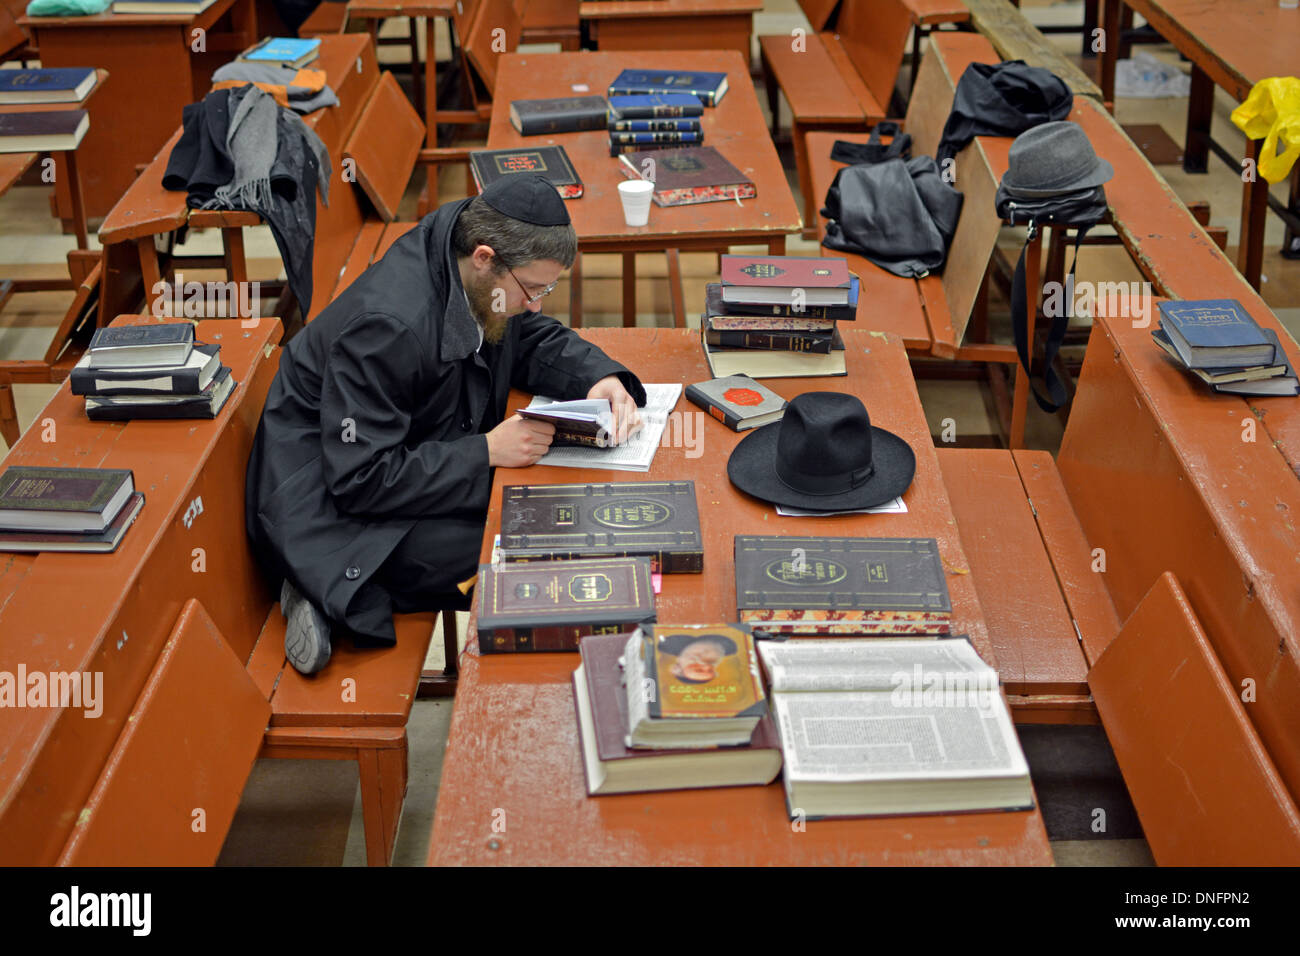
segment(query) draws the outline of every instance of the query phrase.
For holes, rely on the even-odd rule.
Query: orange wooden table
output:
[[[135,178],[136,166],[148,162],[180,122],[182,107],[202,97],[210,85],[212,72],[259,38],[254,0],[218,0],[199,15],[126,15],[109,12],[83,17],[24,17],[20,21],[32,34],[44,67],[105,67],[112,77],[96,100],[92,127],[80,146],[86,214],[90,219],[104,216]],[[70,199],[61,187],[57,193],[60,218],[71,220]]]
[[[765,243],[770,254],[784,255],[786,236],[800,229],[801,219],[779,158],[767,132],[746,61],[732,50],[610,53],[594,52],[501,55],[487,149],[562,144],[584,184],[584,196],[566,203],[583,252],[615,252],[623,254],[623,325],[635,324],[635,253],[667,251],[674,317],[683,325],[684,314],[677,249],[719,250],[734,245]],[[523,137],[509,123],[509,103],[516,99],[605,94],[616,75],[627,68],[726,72],[730,88],[718,106],[703,110],[704,145],[714,147],[756,185],[757,197],[743,202],[716,202],[666,208],[652,206],[647,226],[625,226],[617,186],[625,178],[619,171],[619,159],[608,155],[608,134],[603,130]],[[571,321],[581,324],[580,266],[575,264],[572,275]]]
[[[787,817],[781,785],[587,798],[570,681],[577,654],[478,655],[472,627],[443,766],[429,864],[618,865],[1051,864],[1050,850],[1039,811],[815,821],[796,833]],[[985,660],[995,660],[905,352],[897,337],[847,330],[847,379],[771,379],[765,383],[787,398],[813,390],[847,390],[863,398],[874,423],[906,438],[917,454],[917,473],[905,497],[908,514],[782,519],[773,508],[735,491],[726,477],[726,461],[740,437],[682,398],[674,415],[690,424],[664,433],[692,439],[662,443],[646,480],[694,479],[707,557],[702,575],[667,575],[657,601],[659,622],[676,624],[734,620],[736,609],[731,539],[736,533],[936,537],[947,571],[956,633],[967,633]],[[696,382],[709,378],[696,332],[672,329],[598,330],[581,334],[650,382]],[[628,480],[627,473],[538,467],[497,471],[481,559],[487,561],[500,519],[501,488],[505,484]],[[527,397],[514,392],[511,407],[527,403]]]
[[[1127,4],[1193,63],[1183,166],[1187,172],[1206,172],[1211,149],[1240,174],[1243,162],[1211,139],[1214,87],[1225,89],[1238,103],[1245,100],[1254,84],[1266,78],[1300,75],[1300,11],[1283,9],[1273,0],[1104,0],[1103,25],[1107,36],[1118,39],[1121,4]],[[1254,182],[1244,182],[1239,241],[1238,267],[1251,286],[1260,289],[1265,226],[1270,200],[1267,181],[1257,174]],[[1101,85],[1105,102],[1113,102],[1117,42],[1108,42],[1101,55]],[[1263,141],[1247,140],[1245,160],[1258,161]],[[1300,218],[1300,203],[1293,175],[1290,216]],[[1292,243],[1300,230],[1288,225],[1287,244]]]
[[[1300,599],[1300,480],[1252,407],[1261,400],[1214,394],[1167,358],[1151,338],[1149,328],[1134,327],[1132,319],[1101,316],[1096,320],[1058,460],[1061,477],[1091,546],[1104,550],[1106,582],[1121,620],[1127,618],[1161,574],[1169,570],[1176,576],[1238,693],[1254,687],[1245,709],[1293,796],[1300,794]]]
[[[598,49],[604,51],[629,50],[736,50],[748,64],[750,59],[753,14],[763,9],[763,0],[599,0],[580,3],[579,18],[585,23]]]
[[[221,346],[221,357],[239,383],[216,420],[93,422],[86,419],[83,400],[63,385],[4,461],[4,465],[129,468],[147,502],[113,554],[0,554],[0,672],[98,672],[103,675],[102,714],[92,719],[73,707],[0,708],[0,865],[49,865],[56,862],[147,682],[188,598],[198,598],[229,645],[240,675],[272,602],[255,570],[245,538],[243,476],[254,430],[278,362],[270,360],[282,329],[275,319],[263,319],[252,329],[227,319],[199,322],[196,339]],[[196,730],[235,716],[223,710],[224,682],[178,695],[188,706],[170,719],[193,722]],[[223,767],[208,767],[207,787],[233,783],[238,794],[262,738],[260,728],[251,740],[243,777],[222,778]],[[191,835],[158,832],[159,859],[172,859],[164,845]],[[154,768],[160,772],[178,755],[152,754]],[[128,317],[133,324],[154,321],[146,317]],[[170,787],[159,780],[159,795]]]

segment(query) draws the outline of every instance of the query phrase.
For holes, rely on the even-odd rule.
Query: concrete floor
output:
[[[365,865],[363,830],[355,764],[326,761],[258,761],[220,858],[221,865]],[[1120,818],[1132,813],[1103,733],[1097,728],[1035,728],[1024,739],[1058,865],[1152,865],[1150,854],[1136,826],[1102,835],[1080,830],[1077,818],[1105,799],[1113,803]],[[410,777],[394,860],[396,865],[421,865],[426,857],[452,706],[447,700],[416,701],[410,722]],[[0,200],[0,273],[15,277],[56,276],[64,270],[63,259],[72,243],[49,216],[47,186],[18,186]],[[18,295],[0,315],[0,359],[41,355],[71,296],[59,292]],[[987,389],[978,382],[922,381],[917,384],[932,431],[938,433],[942,419],[955,418],[960,435],[993,433]],[[1185,201],[1209,200],[1213,223],[1229,229],[1229,255],[1236,251],[1241,181],[1228,167],[1212,160],[1210,173],[1194,177],[1171,165],[1159,169]],[[1300,262],[1281,259],[1282,224],[1272,216],[1268,225],[1263,295],[1294,335],[1300,332]],[[584,261],[586,323],[590,325],[619,325],[621,263],[616,256],[588,256]],[[663,256],[640,256],[637,265],[640,325],[669,324],[669,300]],[[1184,138],[1185,99],[1120,100],[1116,114],[1121,123],[1158,123],[1178,143]],[[1085,248],[1079,267],[1079,279],[1134,280],[1141,278],[1122,248]],[[280,261],[268,229],[245,230],[251,277],[269,279],[282,275]],[[755,34],[779,33],[807,23],[794,0],[770,0],[755,20]],[[702,303],[705,283],[717,277],[713,254],[685,254],[682,258],[686,302]],[[1025,0],[1022,6],[1036,23],[1081,22],[1080,3]],[[1028,432],[1030,446],[1055,452],[1061,439],[1061,425],[1031,405]],[[26,429],[49,399],[57,386],[16,386],[20,424]],[[1234,104],[1222,91],[1216,96],[1215,136],[1236,152],[1244,141],[1227,119]],[[440,200],[448,201],[465,195],[464,182],[453,172],[441,178]],[[219,253],[218,235],[191,236],[186,251]],[[1009,341],[1009,328],[994,299],[993,332]],[[817,244],[793,238],[789,254],[817,255]],[[428,666],[442,668],[440,634],[433,640]],[[1008,230],[1000,244],[1014,258],[1020,246],[1016,235]],[[1077,51],[1078,37],[1065,35],[1053,38],[1067,54]],[[562,311],[568,298],[564,282],[547,302]],[[1144,47],[1173,63],[1179,60],[1169,47]],[[799,195],[791,156],[784,154],[791,187]],[[402,212],[411,216],[418,188],[411,189]],[[439,31],[436,47],[446,53],[445,29]],[[388,49],[382,58],[400,57],[401,51]]]

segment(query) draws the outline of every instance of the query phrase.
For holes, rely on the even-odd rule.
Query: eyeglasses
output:
[[[530,305],[534,304],[555,290],[558,284],[558,279],[550,284],[542,291],[534,295],[530,295],[529,291],[513,272],[512,270],[507,269],[521,289],[524,294],[526,303]]]

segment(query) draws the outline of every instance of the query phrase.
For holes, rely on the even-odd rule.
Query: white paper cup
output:
[[[654,184],[648,181],[639,180],[626,180],[619,183],[618,190],[623,209],[626,226],[647,226]]]

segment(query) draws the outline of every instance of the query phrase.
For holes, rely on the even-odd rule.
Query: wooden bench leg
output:
[[[422,671],[417,692],[418,699],[455,696],[458,680],[458,660],[460,648],[456,611],[448,610],[440,612],[444,633],[444,667],[441,673],[428,670]]]
[[[408,745],[405,733],[399,747],[395,748],[361,750],[358,756],[368,866],[390,866],[407,783]]]
[[[241,227],[222,228],[223,255],[228,280],[238,283],[246,283],[248,279],[243,233]]]
[[[622,253],[623,268],[622,273],[622,290],[623,322],[624,328],[636,327],[636,252]]]
[[[817,239],[817,214],[819,207],[818,200],[814,197],[806,141],[806,131],[802,124],[792,120],[792,138],[797,174],[804,205],[802,237],[806,239]]]
[[[675,328],[686,328],[686,321],[679,250],[675,248],[666,249],[668,279],[673,320]]]
[[[1025,254],[1026,321],[1026,340],[1028,344],[1030,365],[1033,357],[1034,330],[1039,299],[1042,250],[1042,234],[1040,230],[1029,244]],[[1030,386],[1030,368],[1017,366],[1013,403],[1011,428],[1007,445],[1013,449],[1025,447],[1024,436]]]
[[[20,431],[17,416],[15,400],[13,396],[12,385],[8,380],[0,380],[0,434],[4,439],[8,447],[12,449],[20,437]]]
[[[1190,173],[1207,173],[1211,124],[1214,105],[1214,82],[1205,72],[1193,63],[1192,68],[1183,164],[1184,171]]]
[[[575,329],[581,328],[583,323],[582,269],[582,252],[578,251],[570,272],[570,328]]]
[[[160,266],[153,236],[146,236],[135,239],[145,296],[150,297],[155,296],[162,280]]]

